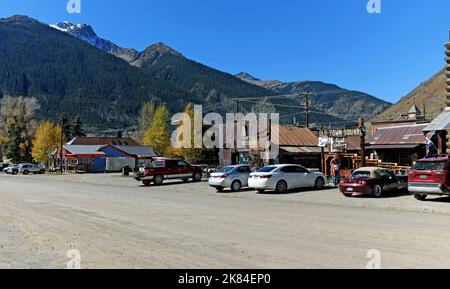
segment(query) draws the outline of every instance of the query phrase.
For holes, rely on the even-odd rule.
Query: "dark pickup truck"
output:
[[[152,183],[156,185],[163,185],[164,180],[179,179],[187,182],[191,179],[196,182],[198,182],[202,180],[203,171],[201,167],[194,166],[189,164],[185,161],[181,159],[157,158],[151,165],[147,165],[139,168],[139,171],[136,175],[135,179],[140,182],[142,182],[145,186],[149,186]]]

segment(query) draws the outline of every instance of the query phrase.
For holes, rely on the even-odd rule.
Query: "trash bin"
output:
[[[125,176],[129,176],[130,174],[130,173],[131,170],[129,166],[124,166],[122,169],[122,175]]]

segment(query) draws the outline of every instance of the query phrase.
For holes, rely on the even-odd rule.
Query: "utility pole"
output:
[[[359,118],[358,123],[358,127],[361,131],[361,141],[360,145],[361,149],[361,159],[362,159],[361,163],[361,167],[365,167],[366,165],[366,156],[365,149],[366,149],[365,145],[365,141],[366,131],[364,118]]]
[[[309,128],[310,124],[309,115],[309,96],[310,94],[306,92],[304,93],[305,99],[305,122],[306,128]]]
[[[61,114],[60,125],[60,144],[60,170],[61,176],[63,173],[63,130],[64,120]]]

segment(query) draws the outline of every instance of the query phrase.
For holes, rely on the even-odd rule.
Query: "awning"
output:
[[[442,113],[429,124],[423,131],[425,132],[442,131],[446,130],[450,130],[450,111],[446,111]]]
[[[391,145],[375,145],[367,146],[366,149],[368,150],[387,149],[412,149],[416,148],[420,146],[420,144],[395,144]]]
[[[279,148],[288,153],[321,153],[321,148],[317,147],[295,147],[287,146],[283,146]]]

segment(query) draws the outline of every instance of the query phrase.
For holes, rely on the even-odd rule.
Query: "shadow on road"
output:
[[[259,193],[257,194],[266,195],[284,195],[295,194],[299,194],[307,192],[315,191],[319,192],[328,191],[336,189],[335,187],[326,187],[321,190],[316,190],[312,188],[305,188],[289,190],[287,192],[283,193],[278,193],[274,191],[257,192]]]

